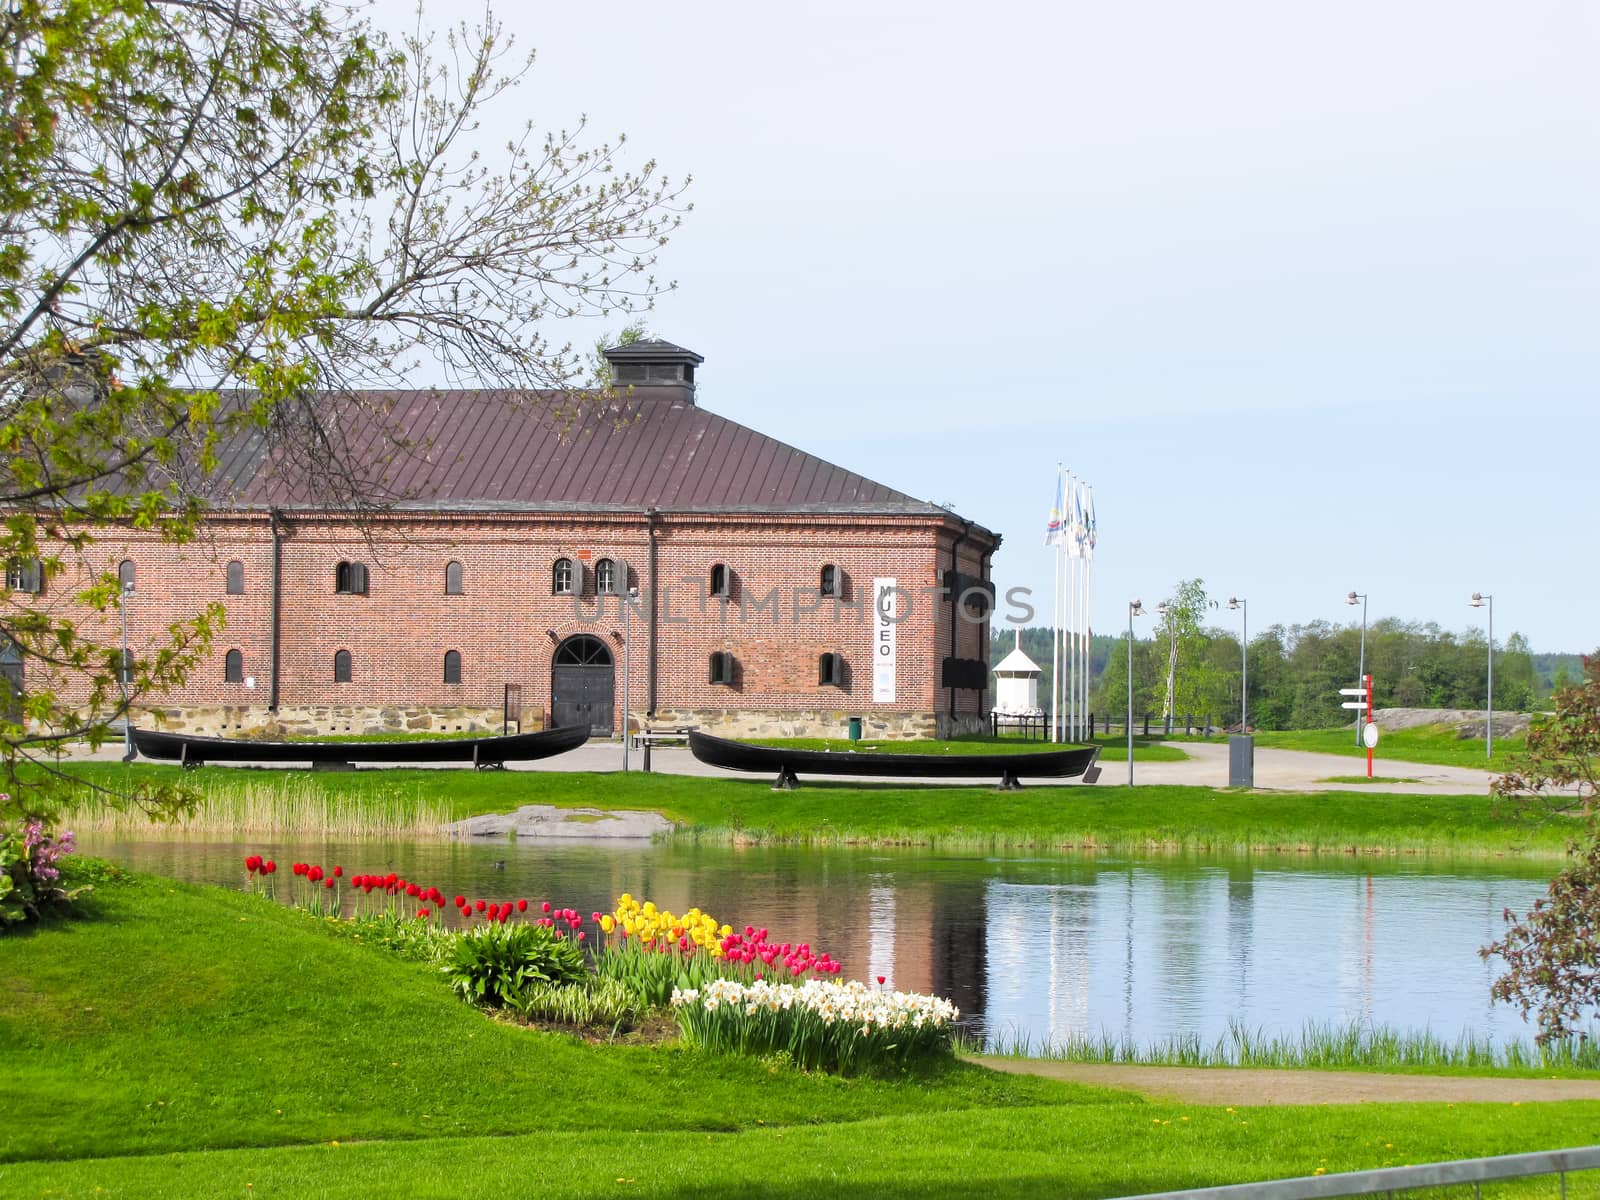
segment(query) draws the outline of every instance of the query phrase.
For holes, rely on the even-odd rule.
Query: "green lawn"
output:
[[[1496,738],[1493,759],[1486,758],[1486,743],[1483,737],[1458,738],[1454,728],[1427,726],[1412,729],[1382,732],[1374,756],[1375,763],[1414,763],[1504,771],[1509,757],[1525,749],[1525,738]],[[1356,745],[1354,731],[1348,727],[1330,729],[1257,732],[1254,736],[1258,747],[1318,752],[1365,758],[1366,748]],[[1175,742],[1224,740],[1175,735],[1171,740]]]
[[[401,1195],[413,1197],[780,1195],[968,1195],[977,1180],[1000,1195],[1103,1195],[1584,1144],[1600,1140],[1600,1103],[1525,1105],[1392,1105],[1259,1109],[1147,1103],[1129,1094],[992,1072],[960,1062],[906,1076],[842,1080],[759,1061],[701,1057],[674,1047],[602,1047],[495,1023],[456,1001],[433,971],[333,934],[314,919],[246,895],[146,878],[102,886],[84,918],[0,939],[0,1050],[11,1113],[0,1129],[0,1193],[8,1197]]]
[[[885,843],[962,847],[1246,849],[1561,856],[1571,832],[1561,827],[1511,824],[1496,815],[1488,796],[1402,796],[1365,789],[1315,793],[1249,793],[1190,786],[1032,786],[1006,794],[987,787],[921,787],[810,782],[792,792],[774,792],[765,780],[705,779],[673,775],[399,770],[345,773],[207,768],[183,774],[178,767],[92,763],[78,769],[110,787],[124,787],[134,780],[186,784],[218,795],[217,831],[242,828],[223,801],[243,788],[262,794],[279,788],[287,805],[313,805],[375,828],[395,827],[402,813],[432,804],[445,817],[509,811],[523,804],[657,810],[680,824],[681,836],[804,844]]]

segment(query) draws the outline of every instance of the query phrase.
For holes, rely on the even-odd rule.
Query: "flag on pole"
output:
[[[1067,536],[1067,552],[1070,557],[1082,557],[1084,549],[1084,515],[1081,486],[1075,484],[1072,490],[1071,506]]]
[[[1094,547],[1097,541],[1097,526],[1092,489],[1089,485],[1085,485],[1086,502],[1087,502],[1085,519],[1087,548],[1084,556],[1092,560]]]
[[[1064,505],[1063,476],[1058,472],[1057,488],[1054,503],[1050,510],[1044,543],[1047,546],[1058,546],[1066,542],[1066,537]]]

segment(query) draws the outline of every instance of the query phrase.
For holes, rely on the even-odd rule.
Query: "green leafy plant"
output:
[[[616,979],[590,979],[578,984],[531,983],[505,997],[505,1006],[526,1021],[541,1021],[582,1028],[600,1026],[610,1027],[613,1033],[634,1026],[649,1009],[626,985]]]
[[[354,940],[381,947],[406,959],[431,963],[440,961],[449,950],[453,941],[452,936],[430,922],[392,912],[361,914],[340,926],[347,929]]]
[[[498,1008],[508,997],[534,983],[569,984],[585,978],[587,964],[580,944],[550,928],[535,924],[506,924],[493,923],[456,935],[445,955],[441,971],[457,993],[470,1002]]]

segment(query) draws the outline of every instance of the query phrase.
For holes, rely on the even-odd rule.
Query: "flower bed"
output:
[[[292,902],[320,916],[338,918],[351,900],[353,934],[400,954],[436,964],[460,996],[475,1004],[567,1026],[609,1026],[613,1032],[654,1010],[671,1011],[687,1044],[712,1052],[785,1054],[803,1068],[845,1071],[950,1051],[956,1008],[938,997],[886,991],[856,982],[837,982],[843,964],[807,944],[772,941],[766,928],[735,929],[695,907],[680,915],[624,893],[611,913],[580,914],[547,901],[471,899],[389,873],[348,875],[341,866],[294,863],[291,870]],[[275,896],[277,863],[258,854],[244,859],[250,888]],[[441,924],[449,906],[466,927],[453,933]]]
[[[900,1062],[949,1051],[958,1010],[950,1002],[937,997],[872,988],[857,981],[838,982],[812,978],[799,985],[758,980],[748,985],[734,980],[714,980],[701,989],[676,990],[670,999],[687,1044],[714,1052],[756,1054],[786,1053],[799,1067],[847,1072],[869,1064]]]

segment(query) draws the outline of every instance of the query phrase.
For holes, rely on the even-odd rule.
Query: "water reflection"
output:
[[[1500,1039],[1528,1035],[1517,1013],[1488,1002],[1495,966],[1480,959],[1477,949],[1499,935],[1504,908],[1526,910],[1543,891],[1547,868],[1461,863],[1425,870],[1413,863],[1315,863],[1283,858],[977,858],[933,853],[628,845],[467,844],[250,845],[168,841],[100,844],[91,848],[146,871],[240,887],[244,852],[268,850],[279,860],[282,886],[292,859],[343,864],[348,872],[391,871],[472,898],[549,900],[585,912],[609,909],[624,890],[678,912],[696,905],[730,923],[766,926],[779,941],[806,941],[844,961],[848,975],[950,997],[978,1035],[1027,1038],[1033,1045],[1104,1035],[1141,1042],[1192,1034],[1210,1042],[1235,1023],[1269,1034],[1296,1034],[1306,1021],[1335,1025],[1357,1020],[1453,1038],[1463,1032]]]

